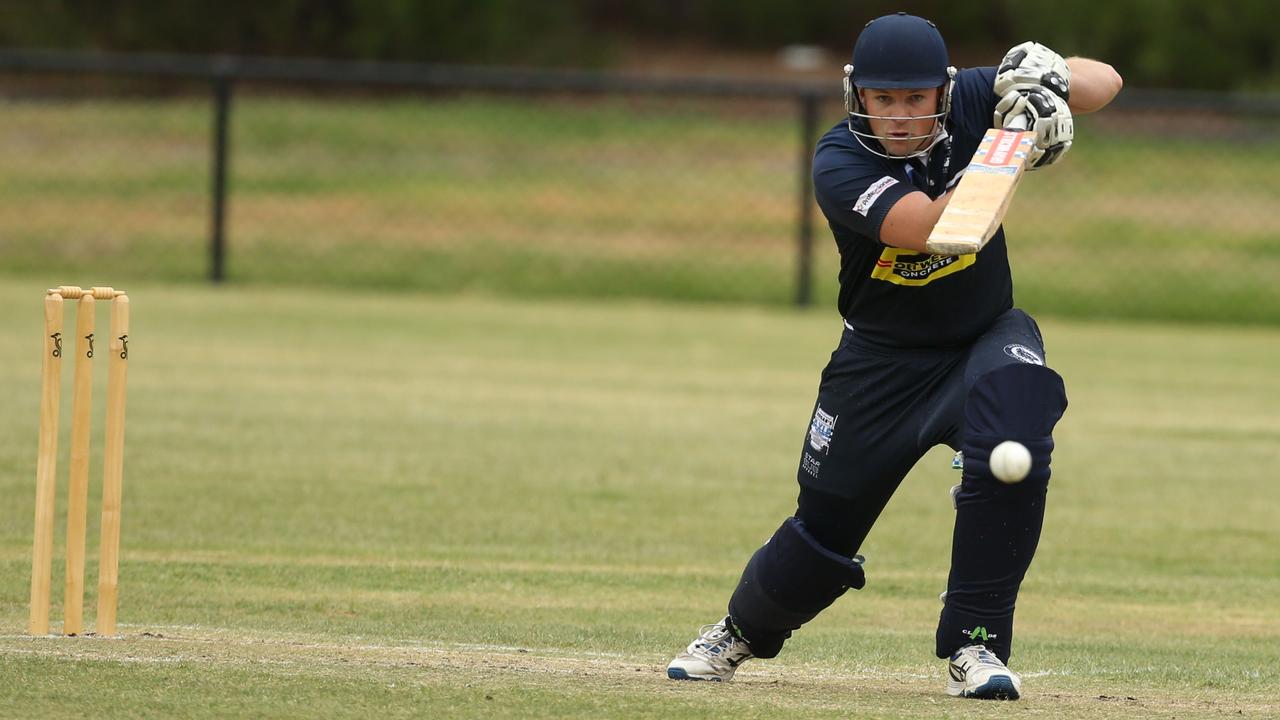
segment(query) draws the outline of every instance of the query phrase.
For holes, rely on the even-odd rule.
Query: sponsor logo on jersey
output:
[[[814,414],[809,432],[809,444],[815,451],[828,452],[834,429],[838,416],[833,416],[818,406]]]
[[[1024,363],[1036,365],[1044,365],[1044,361],[1039,354],[1027,346],[1020,344],[1007,344],[1003,349],[1007,355]]]
[[[871,273],[872,278],[907,286],[921,286],[940,278],[960,271],[976,263],[976,253],[953,256],[922,253],[905,249],[886,247],[882,252]]]
[[[898,180],[889,176],[885,176],[874,183],[860,196],[852,207],[853,211],[857,212],[866,218],[871,207],[880,196],[890,187],[898,183]]]

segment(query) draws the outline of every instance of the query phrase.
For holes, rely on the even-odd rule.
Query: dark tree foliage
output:
[[[708,49],[769,50],[795,43],[822,45],[841,55],[847,53],[862,24],[883,13],[905,10],[937,21],[960,63],[995,62],[1006,47],[1026,39],[1037,39],[1066,53],[1100,57],[1116,65],[1131,83],[1152,86],[1222,89],[1273,89],[1280,84],[1280,29],[1266,0],[1115,0],[1105,3],[1032,3],[1021,0],[948,1],[944,0],[651,0],[624,3],[612,0],[235,0],[160,3],[143,0],[0,0],[0,45],[198,53],[224,53],[463,63],[607,66],[627,40],[640,39],[652,44],[670,40],[705,44]]]

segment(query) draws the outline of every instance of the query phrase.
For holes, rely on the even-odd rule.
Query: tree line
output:
[[[791,44],[820,45],[839,55],[847,53],[862,24],[879,15],[904,9],[937,22],[960,64],[994,63],[1007,46],[1034,38],[1064,52],[1102,58],[1117,66],[1133,86],[1263,91],[1280,89],[1280,28],[1265,0],[1112,0],[1106,3],[1029,3],[1016,0],[898,0],[648,0],[632,3],[598,0],[229,0],[216,3],[185,1],[158,3],[147,0],[30,0],[0,3],[0,46],[322,57],[396,61],[608,67],[631,41],[705,44],[707,49],[768,50]]]

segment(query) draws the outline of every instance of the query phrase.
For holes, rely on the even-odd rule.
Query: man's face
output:
[[[928,117],[937,113],[940,88],[908,89],[891,89],[859,88],[858,92],[867,115],[908,119],[886,119],[874,117],[869,118],[871,133],[886,139],[880,140],[887,154],[897,156],[906,156],[927,146],[932,139],[936,118]],[[916,140],[908,140],[909,137],[922,137]]]

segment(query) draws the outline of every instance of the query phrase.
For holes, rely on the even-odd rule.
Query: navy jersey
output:
[[[935,199],[952,186],[969,161],[991,123],[996,99],[993,90],[994,67],[961,70],[955,79],[951,109],[944,126],[950,138],[936,145],[928,157],[908,160],[882,158],[864,148],[842,120],[819,140],[814,160],[815,197],[832,230],[841,258],[838,307],[846,322],[860,334],[881,344],[902,347],[951,347],[966,344],[980,335],[1000,314],[1012,307],[1012,284],[1003,229],[999,230],[980,253],[957,256],[935,255],[891,247],[880,242],[880,228],[890,208],[904,196],[919,189]]]

